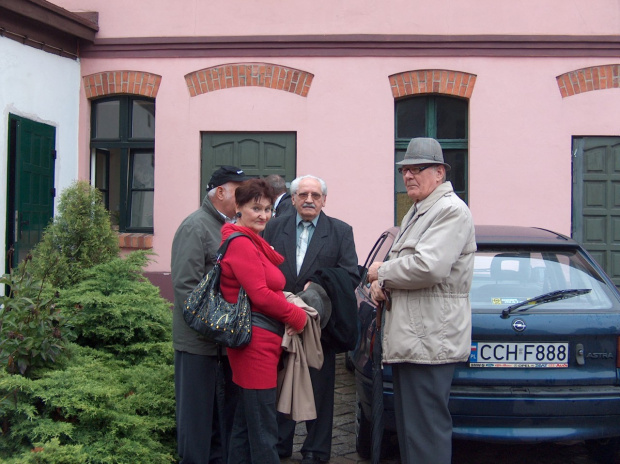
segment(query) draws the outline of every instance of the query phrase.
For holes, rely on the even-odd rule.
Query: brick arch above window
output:
[[[255,86],[290,92],[303,97],[307,97],[311,86],[314,75],[305,71],[279,65],[264,63],[232,63],[203,69],[189,73],[185,77],[190,96],[194,97],[206,93],[229,88]]]
[[[111,95],[124,94],[139,95],[152,98],[156,98],[162,78],[162,76],[142,71],[118,70],[116,71],[106,71],[83,76],[83,82],[87,98],[91,99],[93,98]]]
[[[389,76],[390,85],[392,90],[393,98],[398,98],[421,94],[436,93],[471,99],[477,76],[473,74],[458,71],[434,69],[427,70],[416,70],[403,72]]]
[[[562,98],[564,98],[586,92],[590,91],[616,88],[620,88],[620,64],[610,64],[579,69],[565,73],[556,77],[557,82]]]

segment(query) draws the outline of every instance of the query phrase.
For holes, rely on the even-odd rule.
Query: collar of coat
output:
[[[420,216],[429,210],[441,197],[445,196],[454,192],[451,182],[446,181],[435,188],[428,197],[416,203],[417,209],[416,215]]]

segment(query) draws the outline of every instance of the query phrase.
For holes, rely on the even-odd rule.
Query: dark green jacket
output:
[[[201,355],[217,355],[216,345],[206,340],[186,324],[183,317],[183,306],[187,297],[207,272],[211,270],[215,262],[215,256],[221,241],[221,228],[225,221],[223,216],[216,209],[206,195],[201,207],[186,218],[178,228],[173,240],[171,255],[171,274],[174,291],[173,330],[173,346],[175,350]]]

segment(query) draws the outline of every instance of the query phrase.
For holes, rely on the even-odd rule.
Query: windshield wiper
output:
[[[511,313],[519,308],[523,308],[517,312],[523,312],[537,305],[550,302],[566,299],[585,294],[590,293],[592,289],[567,289],[563,290],[558,290],[546,293],[523,301],[512,305],[502,310],[501,318],[508,318]]]

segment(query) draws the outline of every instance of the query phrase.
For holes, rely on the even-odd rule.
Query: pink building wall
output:
[[[154,249],[158,256],[149,270],[162,273],[170,270],[169,251],[174,233],[181,220],[199,205],[201,131],[295,131],[297,135],[297,174],[311,173],[326,179],[329,190],[325,212],[353,225],[359,259],[363,260],[380,231],[393,224],[394,99],[387,76],[409,70],[444,69],[476,74],[477,79],[470,103],[469,126],[469,203],[477,224],[519,224],[543,227],[571,234],[571,137],[580,135],[620,135],[620,88],[587,92],[562,99],[555,76],[590,66],[620,64],[620,57],[571,56],[535,57],[506,52],[506,56],[468,56],[464,53],[450,56],[341,56],[337,57],[253,56],[161,58],[82,58],[82,75],[115,70],[138,70],[163,76],[157,97]],[[618,1],[583,2],[563,0],[507,2],[485,1],[466,2],[372,1],[322,1],[310,2],[229,0],[225,2],[193,0],[180,1],[54,0],[69,11],[99,11],[99,38],[340,34],[519,35],[617,35],[620,16]],[[190,97],[184,77],[187,73],[222,64],[254,62],[279,64],[312,73],[314,77],[307,99],[291,93],[258,87],[233,88]],[[80,114],[79,177],[89,178],[89,103],[82,88]]]
[[[100,37],[215,36],[335,34],[429,34],[433,35],[486,34],[519,35],[523,34],[566,35],[587,34],[612,35],[617,33],[620,16],[620,6],[616,0],[594,0],[587,2],[576,0],[521,0],[517,2],[499,2],[495,0],[437,0],[433,2],[418,0],[317,0],[309,2],[277,0],[143,0],[55,0],[54,3],[71,11],[99,11]]]

